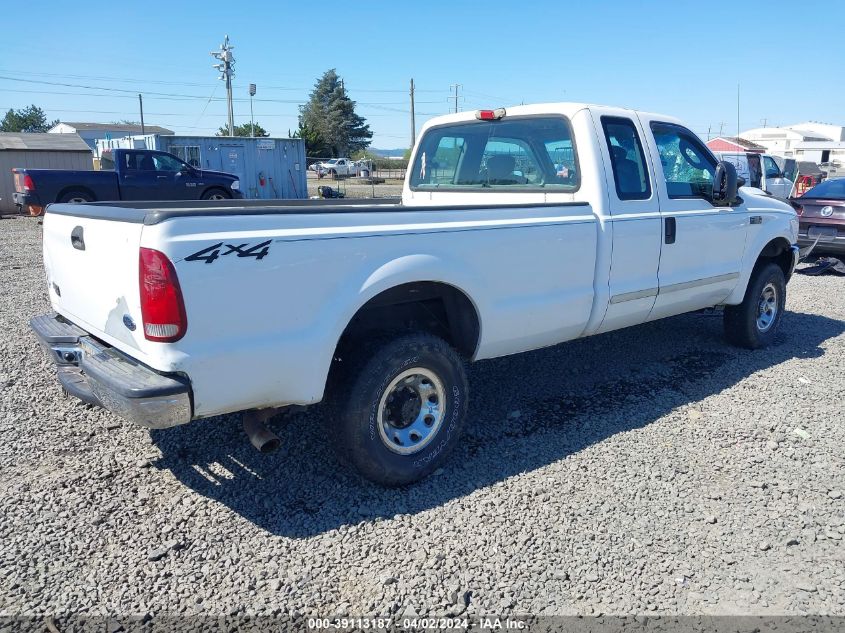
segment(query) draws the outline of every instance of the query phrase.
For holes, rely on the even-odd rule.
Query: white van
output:
[[[747,152],[714,152],[718,159],[732,163],[735,167],[739,176],[744,178],[747,186],[759,188],[779,198],[789,198],[793,187],[795,174],[795,161],[791,159],[779,159],[784,162],[783,169],[772,155]]]

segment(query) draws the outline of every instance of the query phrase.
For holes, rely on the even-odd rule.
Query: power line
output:
[[[84,96],[98,96],[129,97],[133,99],[137,98],[137,89],[125,89],[60,82],[53,82],[41,80],[30,80],[4,76],[0,76],[0,80],[6,80],[20,82],[31,83],[109,92],[116,92],[121,94],[110,95],[66,92],[15,90],[3,90],[7,92],[13,92],[47,94],[58,94]],[[152,98],[165,97],[169,100],[206,100],[210,98],[202,95],[156,92],[143,91],[146,98]],[[407,102],[373,102],[355,101],[356,105],[375,107],[386,110],[407,113],[408,110],[388,107],[392,104],[399,105]],[[254,101],[268,103],[301,104],[305,101],[299,99],[281,99],[263,98]],[[244,102],[249,100],[245,98],[233,98],[233,101]],[[440,103],[439,101],[426,101],[417,103],[433,104]],[[228,101],[228,98],[211,98],[216,101]]]
[[[37,76],[42,77],[57,77],[75,79],[87,79],[101,81],[111,81],[121,83],[186,86],[209,87],[209,82],[170,81],[157,79],[124,78],[108,76],[86,75],[59,73],[53,73],[6,70],[1,70],[6,75],[22,75],[26,77]],[[274,85],[262,86],[262,89],[284,90],[291,91],[310,92],[314,87],[298,87]],[[352,92],[383,93],[389,93],[400,94],[405,93],[405,89],[383,89],[357,88]],[[416,88],[415,92],[432,93],[443,93],[442,89],[424,89]]]

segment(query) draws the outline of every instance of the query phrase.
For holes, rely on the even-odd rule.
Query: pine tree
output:
[[[346,156],[369,146],[373,134],[364,118],[355,113],[355,102],[348,97],[344,84],[334,69],[330,69],[316,82],[308,103],[300,107],[299,125],[301,137],[305,140],[307,153],[312,156],[329,154],[335,157]]]
[[[58,119],[49,123],[44,112],[41,108],[34,105],[17,110],[9,109],[0,123],[0,131],[5,132],[46,132],[51,128],[59,123]]]

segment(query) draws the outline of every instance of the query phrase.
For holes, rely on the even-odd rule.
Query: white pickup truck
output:
[[[798,222],[792,207],[752,188],[738,190],[734,167],[718,161],[695,134],[671,117],[602,106],[556,103],[448,115],[426,123],[416,146],[401,201],[248,201],[149,203],[52,204],[43,221],[44,256],[52,313],[34,318],[31,326],[58,366],[60,382],[68,392],[144,426],[160,428],[240,410],[252,443],[264,450],[279,442],[261,421],[281,408],[330,400],[326,422],[337,449],[366,477],[389,486],[413,482],[434,470],[459,441],[469,396],[464,362],[503,356],[700,309],[723,305],[726,339],[752,349],[771,343],[784,311],[786,285],[796,263]]]
[[[324,162],[318,163],[316,168],[316,172],[319,178],[327,175],[334,178],[339,177],[346,177],[358,175],[358,166],[356,162],[346,158],[335,158]]]

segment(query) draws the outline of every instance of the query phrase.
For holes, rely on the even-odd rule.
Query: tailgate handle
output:
[[[71,242],[73,247],[78,250],[85,250],[85,246],[83,234],[83,226],[77,226],[72,230],[71,237]]]

